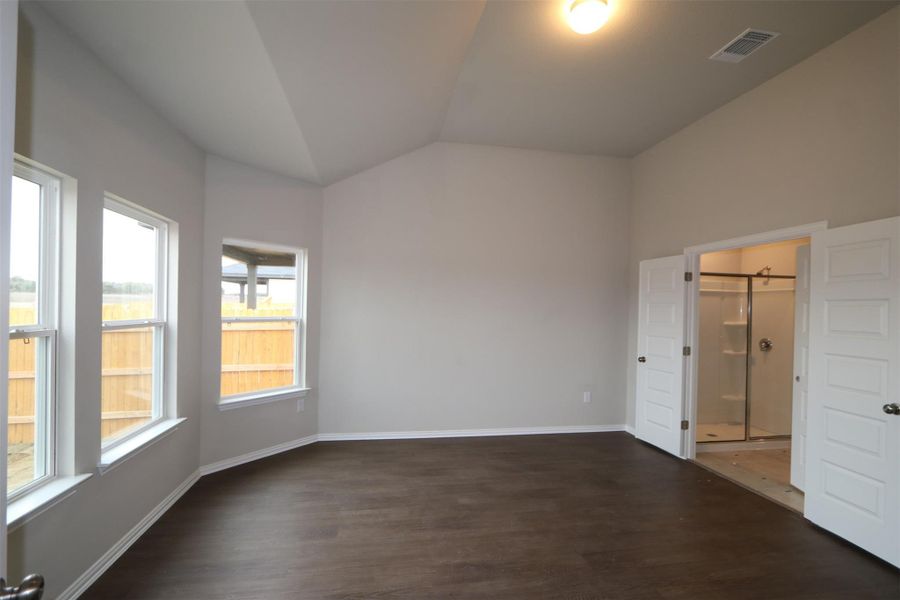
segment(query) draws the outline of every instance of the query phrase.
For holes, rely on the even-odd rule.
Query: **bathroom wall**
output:
[[[727,427],[720,427],[714,431],[707,426],[713,424],[737,426],[745,421],[744,382],[749,374],[751,436],[786,435],[790,433],[792,396],[794,315],[793,306],[793,280],[753,278],[752,330],[732,324],[746,319],[746,293],[734,294],[738,289],[746,290],[746,280],[710,277],[702,277],[701,281],[698,410],[698,441],[723,441],[736,438]],[[800,239],[710,253],[701,256],[701,271],[708,272],[752,274],[767,266],[771,267],[771,275],[794,275],[796,270],[796,248],[809,243],[808,237]],[[749,332],[751,337],[749,371],[746,366],[746,355],[736,354]],[[773,346],[768,352],[760,351],[759,342],[763,337],[772,340]]]

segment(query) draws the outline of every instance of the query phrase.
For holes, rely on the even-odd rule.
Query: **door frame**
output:
[[[812,223],[688,247],[684,251],[687,268],[692,274],[692,285],[686,286],[685,331],[686,331],[685,344],[695,350],[699,347],[699,308],[700,256],[707,253],[791,240],[810,236],[814,233],[828,229],[828,221],[820,221]],[[689,427],[683,431],[683,458],[691,460],[696,458],[695,432],[698,408],[697,393],[697,384],[699,372],[699,352],[693,351],[688,358],[684,374],[683,411]]]

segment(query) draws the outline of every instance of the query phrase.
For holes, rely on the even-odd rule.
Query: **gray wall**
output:
[[[436,143],[338,183],[325,189],[323,310],[320,427],[322,433],[403,431],[571,425],[623,424],[625,416],[620,341],[625,337],[626,260],[630,179],[627,161],[473,145]],[[594,402],[584,405],[581,396],[586,389],[593,392]]]
[[[322,189],[289,178],[271,174],[224,159],[211,156],[206,160],[206,203],[204,229],[204,287],[202,379],[205,383],[202,392],[202,420],[200,465],[204,465],[317,433],[317,392],[321,264],[322,209]],[[297,412],[297,401],[283,401],[219,412],[216,406],[219,397],[221,341],[220,307],[221,303],[221,250],[223,238],[238,238],[308,249],[308,289],[307,384],[314,389],[306,399],[303,412]]]
[[[629,352],[624,357],[628,371],[628,423],[634,423],[634,380],[638,262],[643,259],[680,254],[688,246],[822,220],[838,226],[898,215],[898,192],[900,80],[899,9],[895,8],[801,63],[742,96],[638,156],[633,162],[632,228],[630,246]]]
[[[75,388],[73,464],[65,466],[77,472],[95,472],[100,450],[100,402],[101,208],[106,190],[146,207],[178,222],[179,252],[178,310],[172,317],[177,337],[178,372],[177,393],[179,415],[189,419],[162,443],[154,445],[102,476],[96,474],[71,496],[11,533],[9,540],[9,574],[14,582],[25,572],[42,572],[48,579],[47,597],[52,599],[81,574],[176,487],[196,470],[200,435],[199,413],[200,297],[204,154],[147,107],[134,94],[32,2],[22,3],[19,37],[20,58],[17,97],[16,151],[77,179],[77,246],[72,247],[77,263],[77,280],[73,280],[76,307],[74,356],[71,365]],[[64,237],[64,246],[73,241]]]

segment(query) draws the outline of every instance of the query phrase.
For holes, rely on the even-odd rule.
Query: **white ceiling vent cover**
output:
[[[772,40],[780,34],[772,32],[749,28],[711,56],[710,59],[719,61],[735,63],[739,62]]]

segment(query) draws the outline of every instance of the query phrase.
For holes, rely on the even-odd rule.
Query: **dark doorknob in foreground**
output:
[[[886,414],[893,415],[900,415],[900,404],[896,403],[892,403],[890,404],[886,404],[883,406],[883,410]]]
[[[644,356],[639,356],[638,358],[638,362],[643,363],[647,362],[646,361],[646,357]]]

